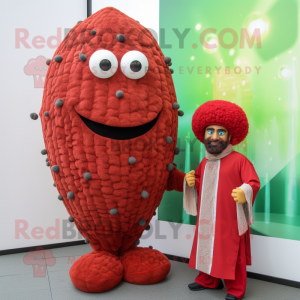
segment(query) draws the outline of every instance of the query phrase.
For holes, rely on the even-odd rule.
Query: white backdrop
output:
[[[53,185],[53,181],[49,167],[46,167],[45,155],[41,155],[40,151],[45,148],[43,139],[40,119],[34,121],[30,117],[30,113],[34,112],[38,114],[40,110],[43,92],[43,78],[36,77],[36,83],[42,83],[35,86],[35,80],[33,75],[25,75],[24,68],[30,59],[35,59],[40,56],[51,59],[56,49],[57,38],[59,31],[63,39],[65,28],[72,28],[78,21],[86,18],[86,1],[58,0],[47,1],[34,0],[20,1],[6,1],[1,4],[0,18],[1,26],[1,85],[0,94],[1,98],[0,123],[1,133],[0,178],[1,196],[0,219],[0,250],[71,241],[61,237],[62,228],[58,238],[50,239],[43,234],[31,234],[31,230],[36,227],[41,227],[40,232],[45,231],[50,227],[55,227],[55,219],[59,220],[60,228],[63,220],[67,220],[68,214],[61,202],[57,198],[58,192]],[[17,238],[15,236],[16,228],[14,223],[18,220],[24,220],[22,224],[28,224],[28,228],[25,232],[29,236]],[[53,47],[48,43],[52,40]],[[32,74],[33,69],[26,73]],[[55,235],[53,230],[50,235]],[[77,237],[70,240],[77,240]]]
[[[40,120],[32,121],[29,116],[32,112],[39,113],[42,99],[43,87],[42,78],[35,77],[27,70],[25,75],[24,68],[30,59],[37,59],[37,57],[51,58],[56,48],[56,43],[59,39],[59,31],[63,39],[65,30],[74,26],[78,21],[86,18],[86,1],[59,0],[45,1],[32,0],[24,1],[17,1],[3,2],[0,14],[2,45],[1,49],[2,67],[0,72],[1,80],[0,94],[1,98],[0,123],[1,133],[1,152],[0,159],[1,173],[0,181],[1,195],[0,218],[0,250],[19,248],[78,240],[78,232],[71,238],[64,238],[62,227],[68,215],[63,205],[57,198],[57,190],[52,186],[53,182],[50,170],[46,166],[45,157],[39,153],[44,148]],[[300,252],[300,242],[281,239],[257,236],[253,236],[251,240],[253,265],[247,270],[257,273],[296,281],[300,281],[300,262],[297,258]],[[155,216],[151,222],[151,230],[143,235],[140,246],[147,246],[151,245],[164,253],[185,257],[189,257],[194,234],[194,226],[158,221]],[[159,35],[159,0],[109,0],[93,0],[93,13],[106,6],[113,6],[140,22],[144,26],[155,30]],[[29,225],[23,231],[23,236],[16,228],[16,221],[21,227]]]

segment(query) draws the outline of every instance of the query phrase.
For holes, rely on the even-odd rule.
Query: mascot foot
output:
[[[123,266],[124,270],[123,280],[130,283],[137,284],[151,284],[159,282],[163,280],[168,274],[170,270],[171,265],[167,257],[160,252],[154,249],[138,247],[139,248],[126,252],[119,257]]]
[[[81,257],[74,262],[69,272],[70,277],[72,282],[74,286],[80,290],[85,292],[96,293],[103,292],[111,289],[116,286],[121,282],[123,275],[123,267],[118,257],[106,251],[94,251]]]

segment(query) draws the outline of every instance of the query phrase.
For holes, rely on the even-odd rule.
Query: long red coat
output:
[[[212,263],[211,270],[209,275],[218,278],[233,280],[235,279],[235,270],[239,248],[240,237],[245,238],[246,242],[246,261],[247,265],[251,265],[251,260],[250,237],[249,228],[243,237],[239,236],[238,229],[236,203],[231,195],[233,189],[235,189],[245,183],[250,185],[253,191],[252,206],[260,186],[260,182],[252,163],[243,155],[233,150],[230,154],[220,160],[219,178],[218,183],[216,201],[216,213],[214,222],[215,226],[213,248],[213,254],[211,259]],[[189,263],[189,267],[196,269],[196,256],[198,243],[202,240],[198,236],[201,199],[201,195],[203,180],[203,176],[207,160],[205,157],[197,168],[195,174],[201,176],[196,179],[196,185],[198,193],[198,215],[194,239]]]

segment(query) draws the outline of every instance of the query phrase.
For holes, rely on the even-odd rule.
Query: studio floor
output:
[[[70,281],[68,272],[74,260],[87,253],[93,250],[89,245],[74,246],[54,249],[50,249],[56,262],[52,266],[48,265],[44,270],[37,269],[32,265],[24,264],[24,258],[27,253],[23,253],[0,256],[0,300],[51,300],[68,300],[87,299],[120,300],[148,300],[159,299],[185,300],[200,299],[211,300],[224,299],[226,295],[226,290],[207,290],[194,292],[189,290],[187,285],[193,281],[198,271],[188,268],[187,264],[180,262],[171,261],[171,270],[166,279],[159,283],[152,285],[135,285],[123,282],[118,286],[108,292],[97,294],[90,294],[82,292],[74,287]],[[299,289],[248,278],[246,295],[244,299],[253,300],[300,300],[300,291]]]

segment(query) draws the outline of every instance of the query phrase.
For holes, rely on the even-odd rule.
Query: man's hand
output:
[[[189,173],[187,173],[185,177],[188,185],[190,186],[188,187],[193,187],[195,184],[195,171],[194,170],[190,171]]]
[[[231,196],[233,197],[235,202],[239,204],[242,204],[246,202],[246,200],[244,192],[241,188],[237,188],[239,189],[233,189],[232,192]]]

